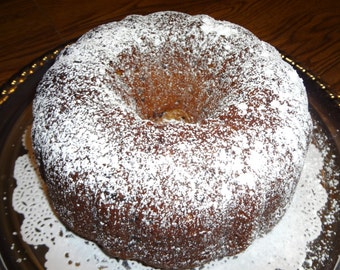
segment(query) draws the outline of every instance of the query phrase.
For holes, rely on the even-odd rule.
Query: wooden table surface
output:
[[[10,77],[35,59],[48,51],[81,35],[90,29],[100,24],[121,19],[129,14],[143,14],[163,10],[174,10],[194,14],[205,13],[217,19],[227,20],[241,25],[250,30],[260,38],[268,42],[293,59],[302,66],[319,77],[340,98],[340,0],[283,0],[279,1],[267,0],[245,0],[241,1],[231,0],[220,1],[204,0],[191,1],[179,0],[132,0],[128,1],[116,0],[0,0],[0,85],[8,81]]]

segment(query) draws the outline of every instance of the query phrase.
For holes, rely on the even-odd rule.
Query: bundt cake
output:
[[[33,105],[34,120],[32,130],[34,153],[52,206],[61,221],[71,230],[85,238],[94,241],[109,255],[117,258],[137,260],[152,267],[174,269],[196,267],[217,258],[237,254],[247,248],[254,239],[269,231],[282,217],[293,194],[302,169],[311,131],[311,124],[306,93],[303,83],[291,66],[284,62],[276,49],[256,37],[246,29],[226,21],[217,21],[206,15],[191,15],[168,11],[145,15],[131,15],[122,20],[102,25],[90,31],[61,52],[38,86]]]

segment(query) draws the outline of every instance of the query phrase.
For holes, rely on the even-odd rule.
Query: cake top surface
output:
[[[33,139],[38,158],[44,165],[47,178],[62,179],[67,182],[66,188],[71,192],[79,189],[90,190],[98,190],[99,198],[98,205],[111,205],[118,208],[127,202],[131,203],[131,213],[143,208],[145,221],[165,208],[161,227],[174,223],[173,216],[187,216],[198,211],[203,216],[213,210],[216,217],[222,219],[225,212],[232,207],[243,207],[239,200],[240,194],[258,202],[257,211],[261,211],[267,198],[279,190],[290,197],[294,189],[294,179],[300,176],[310,130],[310,122],[305,91],[302,81],[291,67],[282,61],[280,54],[270,45],[262,41],[240,26],[224,21],[218,21],[204,15],[191,16],[175,12],[162,12],[146,16],[132,15],[121,21],[102,25],[89,32],[64,50],[39,85],[34,103]],[[167,108],[177,104],[188,110],[195,120],[191,123],[173,120],[156,122],[155,118]],[[171,90],[175,91],[175,96],[169,104],[164,104],[163,93]],[[165,83],[176,82],[167,89],[160,78],[155,84],[153,78],[162,75]],[[141,104],[148,99],[150,104],[157,104],[144,111]],[[191,106],[194,97],[192,93],[199,94],[198,102]],[[120,203],[111,195],[122,196]],[[207,219],[203,221],[212,226],[214,221]],[[150,97],[155,90],[157,94],[155,99]]]

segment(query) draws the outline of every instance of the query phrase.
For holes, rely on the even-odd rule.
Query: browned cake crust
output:
[[[105,252],[114,257],[137,260],[152,266],[162,268],[187,268],[200,265],[219,257],[234,255],[244,250],[255,239],[272,228],[282,216],[293,194],[302,169],[311,129],[311,124],[305,90],[301,80],[293,69],[283,61],[277,51],[240,26],[227,22],[217,21],[205,15],[194,16],[173,12],[162,12],[143,16],[130,16],[121,21],[103,25],[89,32],[63,51],[40,83],[33,106],[34,120],[32,131],[35,154],[47,187],[48,194],[56,213],[66,226],[78,234],[99,244]]]

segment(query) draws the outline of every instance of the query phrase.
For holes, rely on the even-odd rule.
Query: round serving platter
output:
[[[13,193],[16,183],[13,175],[16,159],[27,152],[22,145],[22,136],[32,120],[31,104],[34,97],[36,87],[44,74],[54,62],[56,57],[65,46],[62,46],[47,53],[17,73],[5,84],[0,89],[0,192],[1,196],[0,211],[0,269],[44,269],[45,257],[47,249],[44,245],[32,246],[26,243],[20,235],[20,227],[24,217],[14,210],[12,204]],[[322,131],[327,137],[327,144],[331,145],[332,159],[335,163],[332,168],[338,171],[329,176],[338,183],[330,196],[339,196],[332,200],[340,200],[340,182],[338,178],[340,170],[340,101],[321,80],[288,57],[282,54],[282,58],[295,68],[303,80],[307,90],[311,112],[314,120]],[[336,213],[336,222],[331,224],[331,229],[324,225],[325,230],[330,229],[335,233],[330,240],[331,245],[327,250],[327,262],[313,262],[313,269],[338,269],[336,265],[340,254],[340,213]],[[316,241],[323,242],[322,235]]]

